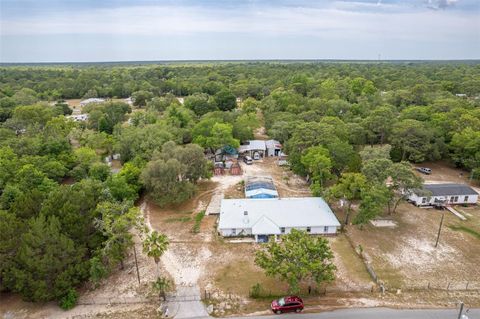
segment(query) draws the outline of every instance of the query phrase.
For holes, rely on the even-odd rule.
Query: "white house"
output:
[[[84,100],[83,99],[80,103],[80,107],[81,105],[82,107],[92,103],[101,103],[105,102],[105,99],[99,98],[89,98]]]
[[[247,199],[222,199],[221,203],[218,230],[221,235],[226,237],[239,236],[254,236],[256,241],[264,241],[271,235],[276,236],[289,233],[293,229],[304,230],[311,234],[332,235],[336,234],[337,230],[341,225],[326,202],[321,197],[309,197],[307,198],[295,198]]]
[[[446,184],[424,184],[422,189],[414,192],[409,196],[409,201],[418,206],[444,206],[450,204],[473,204],[477,203],[479,194],[473,189],[467,185],[463,184],[457,184],[450,183]]]
[[[89,116],[89,114],[85,113],[86,114],[70,115],[66,117],[69,118],[76,122],[83,122],[88,120]]]

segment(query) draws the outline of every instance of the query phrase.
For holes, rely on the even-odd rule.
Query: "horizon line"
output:
[[[170,63],[188,63],[197,62],[201,63],[218,62],[299,62],[367,62],[380,63],[403,62],[480,62],[480,58],[468,59],[470,58],[464,59],[338,59],[330,58],[308,59],[304,59],[288,58],[284,59],[276,58],[270,59],[176,59],[154,60],[116,60],[82,61],[51,61],[43,62],[45,61],[37,62],[33,61],[11,62],[0,62],[0,66],[17,65],[52,65],[87,64],[130,64],[135,63],[139,64]]]

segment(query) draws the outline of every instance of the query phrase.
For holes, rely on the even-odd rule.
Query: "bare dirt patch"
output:
[[[454,167],[452,164],[442,161],[436,162],[426,162],[414,166],[419,167],[427,167],[432,169],[432,173],[429,175],[423,174],[417,171],[416,172],[417,175],[422,177],[426,182],[432,182],[455,183],[461,183],[470,184],[471,186],[480,187],[480,186],[477,182],[470,180],[470,172]]]
[[[244,175],[249,176],[271,176],[278,191],[280,197],[310,197],[311,193],[308,185],[305,180],[294,173],[286,167],[281,167],[276,164],[277,157],[267,157],[259,161],[254,161],[254,164],[250,165],[243,165],[244,171]]]
[[[194,234],[192,230],[194,223],[194,216],[201,211],[205,210],[214,192],[218,186],[218,183],[211,181],[204,181],[200,183],[199,182],[197,194],[194,198],[180,205],[161,207],[149,200],[145,200],[144,203],[148,216],[149,223],[151,224],[152,228],[164,233],[169,237],[171,241],[181,241],[198,240],[203,234]]]

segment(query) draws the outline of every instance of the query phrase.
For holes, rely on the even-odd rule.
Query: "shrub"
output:
[[[78,297],[78,294],[75,289],[71,288],[59,301],[59,305],[63,310],[67,310],[71,309],[76,305]]]
[[[252,298],[256,299],[261,297],[262,293],[262,288],[260,284],[258,283],[257,283],[251,287],[249,293],[249,297]]]
[[[195,233],[199,233],[200,229],[200,225],[205,215],[205,211],[201,211],[194,217],[195,223],[192,230],[194,234]]]

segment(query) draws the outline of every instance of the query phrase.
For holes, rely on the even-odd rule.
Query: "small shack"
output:
[[[223,162],[215,162],[214,165],[214,175],[218,176],[219,175],[223,175],[225,174],[225,170]]]
[[[242,170],[240,164],[239,165],[238,161],[234,161],[231,166],[229,171],[231,175],[242,175]]]
[[[238,151],[233,147],[228,145],[218,149],[215,153],[215,162],[219,162],[231,160],[235,159],[235,161],[238,157]]]
[[[282,146],[280,142],[272,139],[273,140],[268,140],[265,142],[266,146],[266,150],[267,156],[271,157],[276,156],[280,156],[282,148]]]

